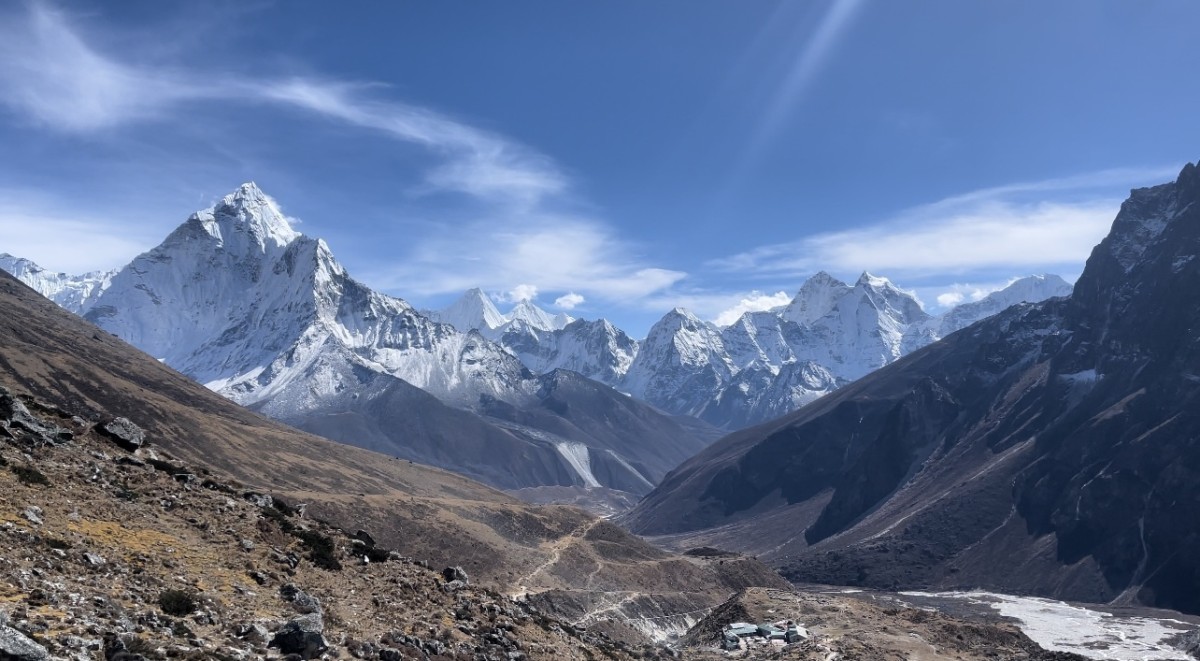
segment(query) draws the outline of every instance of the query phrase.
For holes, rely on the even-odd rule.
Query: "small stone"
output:
[[[256,545],[254,541],[248,538],[242,538],[239,542],[241,548],[245,551],[251,551],[255,549]]]
[[[104,566],[106,562],[105,558],[97,554],[87,552],[83,554],[84,563],[93,568],[98,568]]]
[[[280,587],[280,593],[283,598],[291,603],[294,609],[298,612],[304,614],[316,613],[321,615],[322,611],[320,600],[298,588],[295,584],[289,583]]]
[[[261,643],[266,642],[269,632],[267,628],[260,623],[247,623],[239,625],[235,630],[235,633],[238,638],[252,643]]]
[[[44,523],[42,517],[43,511],[40,507],[31,505],[26,507],[22,513],[22,517],[34,525],[41,525]]]

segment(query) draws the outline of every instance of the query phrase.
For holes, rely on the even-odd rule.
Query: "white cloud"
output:
[[[965,298],[963,292],[953,291],[940,294],[936,297],[937,304],[942,307],[953,307],[963,302]]]
[[[518,285],[507,291],[498,293],[493,296],[497,301],[504,303],[517,303],[536,300],[538,293],[538,287],[534,285],[524,283]]]
[[[713,320],[718,326],[726,326],[732,324],[747,312],[763,311],[786,305],[791,301],[792,297],[786,291],[780,291],[773,294],[767,294],[757,291],[753,291],[740,299],[737,304],[720,312]]]
[[[0,102],[31,117],[43,125],[67,131],[88,131],[108,127],[124,121],[149,119],[159,116],[165,107],[192,98],[209,94],[201,86],[179,82],[166,75],[127,65],[105,57],[89,47],[81,37],[69,27],[62,12],[39,3],[30,3],[25,21],[7,15],[0,22]]]
[[[65,13],[34,1],[24,15],[0,12],[0,103],[45,127],[68,133],[88,133],[151,120],[166,121],[187,116],[193,103],[214,102],[291,108],[380,133],[402,143],[421,147],[436,159],[419,191],[459,192],[486,203],[490,217],[454,227],[435,226],[430,234],[410,238],[409,252],[401,261],[413,264],[383,273],[383,281],[408,294],[446,293],[476,286],[505,291],[524,285],[615,300],[641,297],[677,282],[685,274],[651,266],[631,256],[638,251],[598,220],[556,216],[547,210],[552,202],[563,202],[571,182],[551,158],[501,135],[474,127],[433,110],[387,98],[385,85],[304,77],[279,78],[242,76],[145,65],[127,53],[104,52]]]
[[[904,211],[883,222],[854,229],[817,234],[786,243],[767,245],[709,263],[719,270],[764,275],[797,277],[821,269],[839,272],[869,271],[903,277],[963,273],[985,269],[1006,269],[1012,272],[1028,272],[1084,263],[1092,248],[1105,236],[1120,205],[1120,198],[1112,196],[1114,188],[1163,179],[1169,170],[1160,168],[1108,170],[1062,178],[1001,186],[968,193]]]
[[[819,269],[842,271],[868,270],[890,274],[958,273],[982,268],[1006,268],[1022,271],[1056,265],[1082,263],[1109,228],[1120,202],[1115,199],[1074,203],[1047,203],[1017,204],[994,202],[936,217],[906,217],[902,220],[853,230],[814,235],[793,243],[762,247],[715,263],[719,267],[731,270],[781,274],[804,274]]]
[[[270,103],[302,109],[364,128],[380,131],[395,139],[427,148],[442,160],[427,173],[427,184],[430,189],[453,191],[477,197],[529,205],[566,189],[566,179],[550,159],[506,138],[462,123],[429,109],[371,95],[383,86],[308,78],[258,79],[204,72],[151,67],[107,55],[92,47],[61,11],[33,1],[24,18],[0,16],[0,102],[47,127],[66,132],[89,132],[146,120],[165,119],[188,103],[207,101],[243,103]]]
[[[519,285],[532,285],[541,290],[574,292],[589,298],[625,305],[664,290],[678,282],[686,275],[682,272],[645,266],[639,258],[637,247],[617,236],[608,225],[582,218],[537,212],[526,212],[503,217],[493,217],[460,226],[436,228],[417,240],[405,256],[369,272],[367,281],[414,296],[429,296],[458,292],[478,285],[490,291],[511,291]]]
[[[554,306],[560,309],[567,310],[572,310],[586,301],[585,297],[572,291],[555,299]]]

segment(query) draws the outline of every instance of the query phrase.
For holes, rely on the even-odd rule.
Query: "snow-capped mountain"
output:
[[[541,331],[552,331],[564,329],[574,318],[564,313],[553,315],[538,307],[530,300],[521,300],[506,314],[502,314],[488,296],[478,288],[472,288],[449,306],[440,310],[424,312],[429,318],[452,325],[461,332],[476,331],[490,339],[497,339],[513,328]]]
[[[0,269],[11,274],[41,294],[63,307],[77,314],[91,306],[97,296],[107,288],[115,271],[102,272],[98,271],[76,276],[48,271],[27,259],[15,257],[6,253],[0,253]]]
[[[794,410],[909,353],[1020,302],[1036,302],[1070,293],[1072,287],[1056,275],[1029,276],[974,302],[962,304],[937,317],[926,313],[914,296],[885,278],[866,273],[850,285],[822,271],[805,281],[789,304],[769,311],[749,312],[727,327],[717,327],[680,308],[667,313],[639,343],[605,319],[564,324],[526,300],[502,315],[482,291],[472,288],[450,307],[430,315],[462,329],[473,329],[496,341],[535,373],[567,368],[612,386],[674,414],[697,417],[721,428],[732,429],[759,423]]]
[[[473,287],[451,305],[441,310],[427,312],[426,316],[434,320],[451,325],[462,332],[476,330],[490,336],[494,330],[508,322],[483,291]]]
[[[1044,274],[1025,277],[1014,281],[1003,289],[989,294],[980,300],[959,305],[937,319],[937,336],[943,337],[983,319],[994,315],[1016,304],[1026,302],[1038,302],[1052,298],[1071,295],[1073,287],[1059,276],[1051,274]]]
[[[210,208],[195,213],[158,246],[134,259],[78,307],[87,319],[235,401],[292,424],[335,438],[459,471],[507,488],[549,485],[610,487],[646,491],[668,470],[710,440],[685,429],[673,419],[602,385],[555,388],[565,377],[532,374],[516,357],[476,331],[460,332],[450,325],[432,321],[402,300],[373,291],[350,277],[323,241],[296,233],[273,200],[252,184],[245,184]],[[49,292],[71,280],[41,278]],[[478,308],[487,319],[486,299],[477,295]],[[610,433],[614,423],[625,431],[619,439]],[[594,410],[609,410],[608,416],[592,416]],[[40,272],[24,266],[26,278]],[[531,309],[520,313],[537,320]],[[522,318],[504,324],[527,324]]]
[[[852,286],[821,271],[804,283],[790,304],[768,312],[748,312],[727,328],[719,328],[681,310],[672,311],[653,327],[619,387],[670,412],[695,416],[720,427],[733,429],[762,422],[791,411],[953,332],[1020,302],[1035,302],[1070,292],[1070,286],[1056,276],[1037,276],[1021,279],[975,303],[959,306],[945,316],[933,317],[924,311],[914,296],[881,277],[865,272]]]
[[[579,319],[572,321],[560,330],[539,329],[521,322],[512,322],[497,339],[503,346],[534,372],[543,373],[558,369],[566,369],[615,387],[628,370],[639,349],[639,343],[605,319],[592,321]]]

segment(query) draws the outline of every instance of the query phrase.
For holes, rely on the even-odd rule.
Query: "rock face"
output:
[[[18,631],[7,626],[0,625],[0,658],[13,661],[47,661],[50,657],[46,649]]]
[[[638,533],[701,535],[741,550],[760,551],[794,580],[884,587],[981,586],[1098,602],[1135,602],[1200,612],[1200,536],[1188,522],[1200,514],[1200,367],[1200,170],[1188,164],[1174,183],[1132,191],[1103,242],[1095,248],[1071,297],[1015,307],[908,356],[783,419],[725,437],[669,475],[627,519]]]
[[[296,426],[338,440],[460,472],[503,488],[598,486],[644,493],[667,471],[710,441],[639,402],[630,403],[621,441],[613,440],[612,423],[575,415],[627,398],[607,388],[556,389],[551,403],[545,394],[555,379],[530,372],[515,356],[477,332],[434,322],[402,300],[373,291],[351,278],[323,241],[295,232],[274,201],[253,184],[245,184],[210,208],[195,213],[160,244],[99,284],[74,308],[87,319],[236,402]],[[497,312],[478,291],[446,313],[457,323],[495,324]],[[567,319],[553,317],[524,302],[499,327],[560,329]],[[51,296],[66,286],[25,263],[10,261]],[[129,449],[137,448],[136,433],[112,432]],[[589,471],[589,461],[608,467]]]

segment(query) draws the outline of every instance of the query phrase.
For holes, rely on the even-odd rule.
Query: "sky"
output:
[[[295,0],[186,3],[0,1],[0,250],[70,273],[120,267],[244,181],[256,181],[308,235],[323,238],[356,280],[426,308],[444,307],[469,287],[481,287],[503,305],[527,298],[549,311],[610,319],[637,337],[676,305],[718,322],[784,302],[819,269],[851,282],[866,270],[914,292],[931,313],[983,295],[1019,276],[1050,271],[1074,280],[1131,188],[1165,182],[1200,155],[1200,86],[1195,85],[1195,27],[1200,24],[1200,3],[1183,0],[941,1],[823,0],[661,0],[329,3]]]

